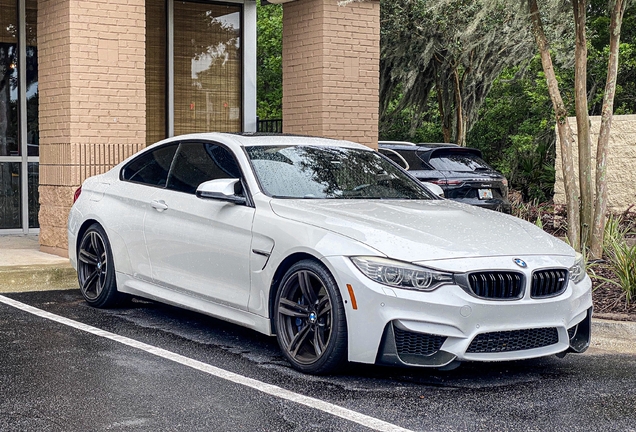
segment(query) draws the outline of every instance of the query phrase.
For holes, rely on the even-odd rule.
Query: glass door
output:
[[[37,0],[0,0],[0,233],[25,233],[37,231],[39,204],[38,194],[39,172],[38,81],[37,52]]]

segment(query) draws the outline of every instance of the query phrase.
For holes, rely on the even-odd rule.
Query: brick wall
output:
[[[609,154],[607,164],[608,192],[608,210],[615,213],[620,213],[636,203],[636,115],[617,115],[613,117],[609,145]],[[556,204],[565,204],[565,195],[562,170],[560,146],[557,141],[556,172],[555,191],[554,200]],[[595,173],[595,165],[596,147],[600,125],[600,116],[590,117],[591,124],[592,160],[592,180],[594,185]],[[568,118],[575,138],[577,135],[576,118]],[[578,152],[575,147],[574,152],[575,170],[578,176]]]
[[[379,1],[374,1],[338,6],[338,0],[300,0],[284,4],[283,21],[283,122],[284,132],[352,140],[376,148],[378,139],[380,10]]]
[[[39,102],[40,145],[40,242],[43,250],[66,255],[66,219],[72,203],[73,193],[85,178],[103,172],[145,146],[145,0],[39,0],[38,7]]]

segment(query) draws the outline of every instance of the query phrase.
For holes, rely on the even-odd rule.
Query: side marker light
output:
[[[351,285],[347,283],[347,287],[351,301],[352,307],[354,310],[358,310],[357,303],[353,289]]]

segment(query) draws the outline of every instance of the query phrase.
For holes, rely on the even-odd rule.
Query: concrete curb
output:
[[[79,289],[76,271],[68,264],[60,264],[29,266],[4,266],[0,267],[0,293],[55,290],[66,289]]]
[[[593,318],[592,327],[592,340],[590,348],[590,353],[601,352],[607,352],[627,354],[636,354],[636,322],[626,321],[615,321]]]

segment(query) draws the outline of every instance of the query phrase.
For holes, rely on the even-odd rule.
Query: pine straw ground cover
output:
[[[625,291],[618,285],[619,280],[607,259],[589,265],[588,272],[592,280],[593,292],[594,317],[624,321],[636,321],[636,298],[632,298],[631,302],[627,302]],[[564,239],[566,235],[566,226],[565,209],[561,206],[556,206],[551,203],[523,203],[519,195],[513,192],[510,199],[513,206],[513,215],[524,219],[536,224],[549,233],[557,237]],[[622,224],[626,229],[625,241],[630,245],[636,244],[636,210],[633,206],[621,215]]]

